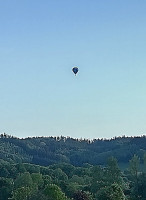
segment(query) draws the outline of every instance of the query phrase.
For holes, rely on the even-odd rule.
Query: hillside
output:
[[[146,136],[136,137],[122,137],[114,138],[110,140],[96,139],[92,141],[83,139],[75,139],[67,137],[40,137],[20,139],[6,134],[1,134],[0,139],[0,200],[7,200],[9,199],[14,200],[106,200],[145,200],[146,198],[146,144]],[[120,170],[118,163],[120,164],[128,164],[128,169],[124,170]],[[143,165],[143,170],[140,169],[140,161]]]
[[[136,137],[116,137],[110,140],[104,139],[96,139],[92,140],[82,139],[78,139],[67,137],[37,137],[21,139],[5,134],[0,134],[0,159],[13,163],[26,162],[43,166],[47,166],[48,165],[62,162],[71,164],[75,166],[82,166],[86,163],[93,165],[103,165],[107,162],[108,157],[113,156],[116,158],[119,163],[128,163],[131,158],[132,158],[134,154],[138,155],[141,159],[142,163],[144,153],[146,152],[146,136]]]

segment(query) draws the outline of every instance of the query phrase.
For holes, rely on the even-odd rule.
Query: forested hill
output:
[[[109,157],[113,156],[117,159],[119,163],[128,163],[131,158],[132,158],[134,154],[138,155],[142,163],[144,153],[146,152],[146,136],[136,137],[116,137],[110,140],[104,139],[96,139],[92,140],[84,139],[76,139],[69,137],[37,137],[21,139],[5,134],[0,134],[0,159],[13,163],[14,162],[27,162],[44,166],[61,162],[69,163],[75,166],[82,166],[86,163],[93,165],[104,165]]]

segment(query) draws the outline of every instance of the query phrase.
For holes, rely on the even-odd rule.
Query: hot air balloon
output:
[[[78,71],[78,67],[73,67],[72,70],[75,75],[77,74],[79,70]]]

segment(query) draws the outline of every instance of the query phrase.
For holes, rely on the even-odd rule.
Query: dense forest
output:
[[[109,140],[105,139],[96,139],[92,140],[82,139],[76,139],[68,137],[38,137],[21,139],[5,134],[0,134],[0,200],[5,200],[9,199],[16,200],[78,200],[146,200],[146,136],[136,137],[117,137]],[[126,168],[121,168],[122,164],[126,164]]]
[[[76,139],[69,137],[62,137],[64,136],[56,137],[37,137],[21,139],[8,135],[4,133],[0,135],[0,159],[10,162],[27,162],[38,165],[47,166],[53,164],[62,162],[71,164],[75,166],[81,166],[86,163],[93,165],[104,165],[109,157],[112,156],[116,158],[119,164],[127,164],[134,154],[138,155],[142,162],[143,155],[146,151],[146,136],[136,137],[116,137],[109,140],[107,139],[95,139],[91,140],[85,139]]]

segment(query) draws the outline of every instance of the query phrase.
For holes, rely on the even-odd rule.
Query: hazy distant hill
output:
[[[128,163],[135,153],[140,157],[142,162],[143,155],[146,151],[146,136],[136,137],[117,137],[109,140],[103,139],[96,139],[92,140],[82,139],[76,139],[68,137],[35,137],[31,138],[21,139],[5,134],[0,134],[0,159],[11,162],[27,162],[41,165],[45,166],[56,163],[63,162],[72,164],[76,166],[81,166],[86,163],[94,165],[99,164],[105,164],[109,156],[113,156],[117,159],[119,163]]]

